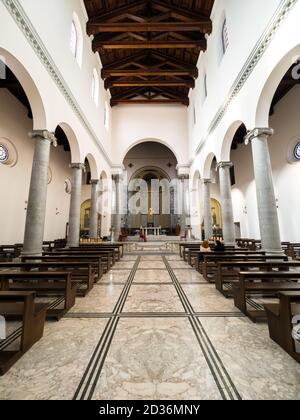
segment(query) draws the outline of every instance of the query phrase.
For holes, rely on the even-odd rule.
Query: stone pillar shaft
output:
[[[72,188],[70,205],[69,222],[68,247],[76,247],[79,245],[80,235],[80,217],[81,203],[82,181],[82,170],[84,169],[84,165],[80,163],[71,165],[72,171]]]
[[[121,232],[121,203],[120,199],[121,185],[121,179],[120,175],[117,175],[113,177],[113,179],[115,183],[115,213],[113,216],[113,224],[114,232],[113,230],[114,236],[113,240],[118,240],[119,236]]]
[[[97,239],[98,237],[98,216],[97,201],[98,197],[97,192],[99,180],[92,180],[91,183],[91,201],[90,222],[90,230],[89,235],[90,239]]]
[[[50,148],[52,142],[56,144],[56,140],[54,135],[45,130],[46,131],[34,131],[30,133],[30,137],[36,140],[32,169],[27,210],[25,229],[23,252],[23,255],[31,256],[40,255],[42,254],[44,230],[46,210],[48,176],[48,172],[50,156]]]
[[[205,239],[208,240],[212,238],[213,236],[212,222],[211,205],[211,180],[209,179],[204,179],[203,182],[203,193],[204,215],[204,223]]]
[[[269,128],[256,128],[247,134],[245,140],[247,145],[251,141],[257,196],[258,211],[262,244],[263,250],[269,253],[281,253],[282,251],[278,215],[276,200],[274,189],[272,170],[270,155],[268,145],[268,137],[273,135],[274,131]]]
[[[218,164],[219,173],[220,181],[220,189],[222,209],[223,229],[223,235],[225,244],[229,246],[235,246],[235,231],[234,224],[233,209],[231,187],[230,169],[232,166],[232,162],[223,162]]]

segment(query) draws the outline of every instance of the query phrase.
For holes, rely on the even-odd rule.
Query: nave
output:
[[[43,338],[15,364],[5,376],[0,378],[0,391],[1,399],[55,400],[59,399],[128,400],[179,400],[298,399],[300,392],[300,366],[274,342],[270,340],[267,323],[254,324],[235,307],[232,299],[226,299],[198,273],[179,257],[177,252],[162,251],[158,243],[146,249],[127,252],[100,281],[86,297],[77,298],[75,306],[58,322],[46,322]]]

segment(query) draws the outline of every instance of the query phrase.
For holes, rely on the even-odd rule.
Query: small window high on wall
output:
[[[92,83],[92,96],[94,103],[95,101],[96,106],[98,106],[99,100],[99,78],[98,73],[96,69],[93,70]]]
[[[73,16],[71,27],[70,42],[70,46],[71,52],[74,57],[79,65],[80,67],[82,63],[83,43],[83,35],[80,23],[78,16],[74,13]]]
[[[105,102],[104,115],[104,125],[107,131],[109,130],[110,120],[109,121],[110,116],[109,111],[109,107],[108,102]]]
[[[222,41],[223,53],[225,54],[226,51],[229,45],[228,31],[227,22],[226,18],[225,18],[223,23],[222,30]]]

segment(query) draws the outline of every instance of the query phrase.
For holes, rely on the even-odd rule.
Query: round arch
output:
[[[277,88],[279,85],[282,79],[293,63],[299,60],[300,54],[300,44],[291,49],[284,57],[279,60],[275,66],[267,79],[259,96],[256,113],[255,119],[257,127],[269,127],[269,115],[272,102],[274,96]],[[297,65],[297,75],[299,78],[300,72],[300,65]]]
[[[135,147],[141,144],[151,142],[160,144],[168,148],[174,155],[178,163],[179,161],[178,156],[175,150],[166,142],[160,139],[152,138],[144,138],[146,139],[141,139],[134,142],[128,147],[122,157],[122,162],[124,161],[128,153]]]
[[[45,107],[41,96],[35,83],[31,77],[29,73],[21,63],[11,54],[6,50],[0,47],[0,58],[9,69],[10,69],[21,84],[25,92],[31,107],[33,118],[33,130],[41,130],[48,129],[47,122]]]
[[[72,163],[83,163],[81,156],[80,146],[78,140],[78,139],[74,131],[68,123],[63,122],[58,124],[58,125],[64,132],[68,140],[70,146],[71,152],[71,159]]]
[[[139,174],[140,175],[144,174],[148,172],[155,172],[161,175],[162,177],[162,179],[167,179],[168,181],[172,181],[171,180],[169,176],[165,171],[158,167],[152,166],[146,166],[142,168],[139,168],[131,177],[130,181],[140,178]]]
[[[94,180],[99,180],[100,178],[100,172],[98,168],[98,166],[96,160],[93,155],[89,153],[90,154],[87,154],[86,158],[84,158],[88,160],[91,171],[91,179]]]
[[[210,153],[209,153],[204,162],[203,173],[203,179],[210,179],[211,177],[211,173],[212,163],[214,159],[217,159],[215,154],[212,152]]]
[[[228,128],[223,141],[222,146],[220,158],[221,163],[222,162],[226,162],[231,160],[231,148],[234,137],[237,132],[237,131],[242,125],[246,127],[246,131],[248,129],[247,128],[245,124],[242,120],[236,120],[231,124],[229,128]]]

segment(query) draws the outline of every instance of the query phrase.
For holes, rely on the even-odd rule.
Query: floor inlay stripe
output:
[[[122,312],[129,292],[137,270],[141,259],[142,258],[138,257],[128,277],[128,279],[118,300],[115,306],[112,316],[109,320],[92,356],[80,383],[72,400],[91,400],[98,382],[103,366],[120,319],[118,315]]]
[[[181,285],[169,263],[165,257],[163,257],[164,262],[177,291],[179,297],[185,309],[186,313],[190,315],[189,319],[204,356],[210,369],[211,373],[215,380],[217,386],[221,395],[224,400],[240,400],[242,399],[235,386],[231,378],[218,354],[208,336],[200,320],[196,315],[192,305],[191,304]]]

